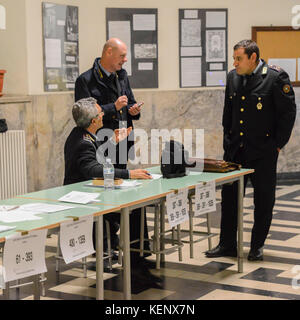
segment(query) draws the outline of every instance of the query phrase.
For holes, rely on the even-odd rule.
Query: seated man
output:
[[[66,141],[64,149],[65,165],[65,170],[64,185],[70,184],[92,179],[94,177],[103,177],[103,165],[97,161],[97,152],[101,151],[101,141],[97,140],[96,132],[102,127],[102,121],[103,113],[101,108],[97,103],[96,99],[91,97],[79,100],[73,106],[72,112],[74,120],[77,126],[72,130]],[[134,179],[152,179],[147,170],[141,169],[129,170],[125,169],[115,168],[115,178]],[[140,214],[130,214],[130,240],[132,241],[139,238],[140,232]],[[114,145],[128,136],[132,129],[131,127],[119,129],[114,130],[114,135],[105,143]],[[111,223],[111,234],[115,234],[116,230],[115,226],[116,218],[119,223],[119,213],[105,214],[103,219],[108,219]],[[143,265],[144,259],[139,257],[139,253],[132,251],[131,256],[132,265]],[[148,234],[146,223],[145,224],[145,240]],[[145,249],[149,248],[148,242],[146,242]]]

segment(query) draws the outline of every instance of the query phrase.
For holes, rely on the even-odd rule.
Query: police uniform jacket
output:
[[[104,112],[102,129],[106,128],[114,130],[119,128],[119,121],[127,121],[127,127],[133,126],[132,120],[137,120],[140,118],[140,114],[135,116],[131,116],[128,111],[130,107],[136,103],[129,81],[126,70],[122,69],[116,72],[116,79],[111,74],[109,78],[104,71],[102,71],[99,66],[100,58],[96,58],[93,67],[79,76],[76,81],[75,86],[75,102],[83,98],[92,97],[96,99],[98,104],[99,104]],[[126,95],[128,99],[128,105],[117,111],[114,104],[118,97],[124,95]],[[127,143],[127,149],[128,151],[133,144],[133,132],[131,132],[130,137]]]
[[[91,179],[95,177],[103,177],[103,166],[97,162],[96,153],[100,145],[89,132],[79,127],[75,127],[71,132],[66,141],[64,148],[65,166],[65,170],[64,185],[75,183]],[[129,179],[129,174],[128,170],[115,168],[115,177],[118,178]]]
[[[246,160],[254,160],[260,158],[267,152],[281,148],[288,142],[294,124],[296,113],[296,109],[294,92],[287,73],[278,67],[274,66],[269,66],[262,60],[263,63],[256,73],[248,77],[245,87],[243,84],[244,77],[237,74],[236,70],[232,70],[227,77],[227,83],[225,93],[225,100],[222,124],[223,124],[224,134],[223,147],[224,145],[224,160],[229,161],[233,161],[236,154],[242,147]]]

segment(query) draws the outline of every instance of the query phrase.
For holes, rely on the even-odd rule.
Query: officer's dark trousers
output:
[[[234,160],[234,162],[242,164],[242,168],[248,168],[256,170],[253,174],[244,176],[244,187],[246,188],[247,181],[250,179],[254,190],[254,222],[251,239],[251,249],[255,250],[263,246],[266,238],[268,234],[272,219],[272,213],[275,200],[276,178],[276,169],[278,156],[278,152],[275,149],[265,154],[264,157],[255,160],[247,161],[241,148]],[[221,212],[221,224],[220,245],[227,248],[235,248],[237,245],[237,211],[238,205],[237,201],[238,197],[238,182],[233,182],[235,183],[223,185],[222,191]]]

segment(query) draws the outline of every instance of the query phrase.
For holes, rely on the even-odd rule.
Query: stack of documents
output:
[[[98,199],[99,194],[97,193],[80,192],[76,191],[73,191],[58,199],[59,201],[75,203],[83,204],[87,204],[88,203],[96,200],[97,197]],[[99,199],[98,201],[100,201]]]

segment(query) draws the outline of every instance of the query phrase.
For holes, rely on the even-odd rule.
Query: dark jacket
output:
[[[95,177],[103,177],[103,166],[98,163],[96,156],[96,152],[100,145],[98,141],[97,143],[90,134],[85,130],[76,126],[71,132],[67,139],[64,147],[65,169],[64,185],[75,183],[91,179]],[[115,177],[118,178],[129,179],[129,174],[128,170],[124,169],[119,169],[115,168]]]
[[[238,75],[234,69],[228,74],[225,95],[225,100],[223,116],[224,140],[223,139],[224,152],[224,159],[228,161],[233,161],[235,156],[238,151],[242,147],[247,160],[253,160],[263,157],[266,152],[273,151],[277,148],[283,148],[288,141],[294,124],[296,113],[296,108],[294,92],[287,73],[278,67],[272,66],[268,66],[263,60],[263,63],[256,73],[247,80],[247,84],[243,87],[243,76]]]
[[[140,114],[132,117],[128,112],[129,108],[136,103],[133,93],[131,89],[126,70],[122,69],[116,72],[120,87],[117,87],[115,80],[111,80],[105,73],[101,71],[99,64],[100,58],[96,58],[93,67],[79,76],[76,81],[75,86],[75,102],[82,98],[91,97],[95,98],[104,112],[103,123],[103,128],[108,128],[114,130],[119,128],[119,120],[123,120],[127,121],[127,127],[133,126],[132,120],[137,120],[140,118]],[[126,95],[128,99],[128,105],[122,108],[121,112],[116,110],[114,103],[118,98],[118,96]],[[134,137],[132,132],[127,143],[127,149],[128,151],[133,144]]]

